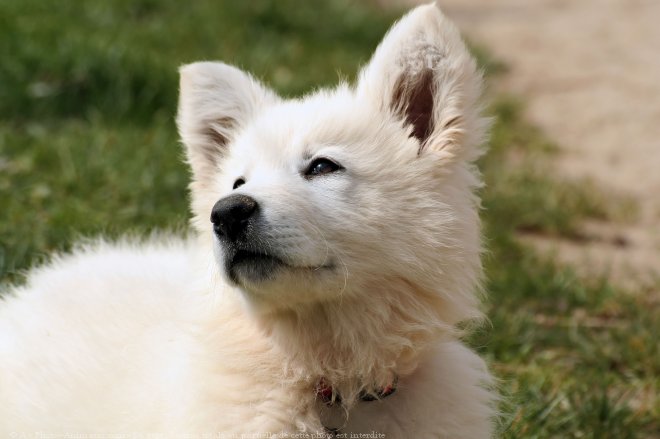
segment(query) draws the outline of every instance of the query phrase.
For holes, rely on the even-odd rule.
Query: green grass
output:
[[[521,233],[532,233],[580,240],[579,220],[621,218],[621,205],[629,206],[629,201],[610,198],[587,182],[555,179],[547,161],[557,148],[520,117],[520,104],[505,98],[495,100],[492,110],[496,117],[490,151],[481,164],[486,182],[483,198],[486,237],[490,248],[486,261],[489,301],[487,312],[491,324],[472,335],[471,343],[490,360],[499,378],[505,398],[503,404],[502,436],[508,438],[639,438],[656,437],[660,427],[660,348],[657,341],[660,336],[660,314],[651,296],[645,292],[629,292],[616,289],[602,279],[579,279],[571,269],[539,256],[515,238]]]
[[[188,178],[174,128],[178,64],[199,59],[221,59],[249,69],[285,95],[297,95],[318,86],[335,83],[339,75],[351,77],[370,54],[393,18],[363,2],[240,2],[205,0],[185,3],[172,0],[59,1],[57,5],[35,0],[0,1],[0,59],[0,281],[22,281],[21,271],[53,250],[64,250],[81,235],[145,233],[154,228],[184,228],[188,216],[186,188]],[[520,104],[498,97],[491,108],[496,118],[490,152],[481,162],[487,184],[483,193],[485,229],[489,251],[486,261],[490,301],[486,307],[491,324],[471,336],[471,342],[491,363],[503,392],[501,435],[510,438],[647,438],[660,431],[658,394],[660,390],[660,319],[656,305],[646,295],[623,292],[598,279],[587,282],[576,277],[570,269],[538,256],[515,239],[519,232],[576,238],[580,219],[607,218],[618,214],[610,199],[589,184],[555,179],[545,164],[555,146],[520,118]],[[480,49],[477,54],[488,71],[507,74],[503,66]]]

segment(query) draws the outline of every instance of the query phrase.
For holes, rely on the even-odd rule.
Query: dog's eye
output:
[[[242,178],[238,178],[234,183],[233,188],[234,190],[243,185],[244,183],[245,185],[245,180]]]
[[[335,172],[343,168],[340,165],[326,158],[318,158],[313,161],[309,166],[306,172],[305,171],[305,176],[310,177],[316,176],[323,175]]]

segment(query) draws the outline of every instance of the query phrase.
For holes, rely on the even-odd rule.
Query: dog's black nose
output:
[[[221,199],[213,207],[210,218],[213,225],[214,230],[218,236],[225,237],[230,240],[235,240],[246,228],[251,217],[255,214],[258,209],[258,203],[252,198],[246,195],[234,194]]]

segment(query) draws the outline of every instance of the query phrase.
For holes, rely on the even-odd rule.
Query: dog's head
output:
[[[473,291],[480,271],[477,201],[472,192],[480,180],[471,163],[478,155],[486,124],[479,114],[478,100],[482,80],[456,28],[432,4],[414,9],[391,29],[353,87],[343,84],[332,90],[322,90],[299,99],[285,101],[243,71],[223,63],[205,62],[182,67],[178,124],[193,174],[192,193],[196,227],[214,242],[217,260],[228,281],[241,288],[249,299],[269,309],[295,307],[305,303],[340,299],[341,295],[366,294],[378,295],[391,282],[407,283],[416,290],[445,297],[459,319],[471,311]]]

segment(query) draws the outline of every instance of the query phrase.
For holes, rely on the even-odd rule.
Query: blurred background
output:
[[[587,275],[606,273],[610,278],[633,288],[657,283],[660,266],[660,174],[656,171],[660,165],[660,19],[660,2],[653,0],[442,0],[444,7],[467,34],[487,47],[495,56],[509,67],[509,73],[497,83],[501,90],[525,98],[525,117],[553,138],[562,151],[555,158],[555,171],[562,177],[588,179],[620,204],[626,196],[632,202],[622,207],[619,221],[588,221],[582,224],[580,242],[565,240],[555,242],[536,238],[535,243],[546,249],[554,249],[562,260],[573,264]]]
[[[490,320],[468,342],[490,361],[503,391],[501,436],[511,438],[660,438],[660,246],[659,242],[660,194],[660,98],[660,2],[629,0],[442,0],[439,4],[464,32],[487,77],[489,112],[495,120],[488,154],[480,161],[487,187],[482,191],[488,298],[484,307]],[[78,238],[101,235],[142,234],[162,227],[184,233],[187,227],[187,172],[175,128],[178,66],[188,61],[220,59],[250,71],[285,96],[296,96],[356,75],[394,19],[415,2],[403,0],[255,1],[95,0],[0,0],[0,283],[22,282],[24,270],[56,251],[66,251]]]

